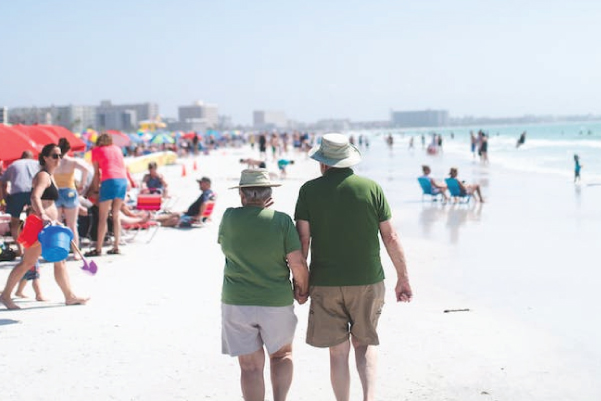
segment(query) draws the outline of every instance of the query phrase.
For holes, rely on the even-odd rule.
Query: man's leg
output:
[[[270,362],[271,378],[273,393],[273,397],[274,401],[284,401],[290,388],[293,375],[292,344],[287,344],[270,356]]]
[[[377,372],[377,351],[375,346],[371,345],[362,345],[357,342],[353,336],[352,342],[354,349],[357,369],[362,385],[364,397],[364,401],[371,401],[375,400],[375,387]]]
[[[238,357],[241,370],[241,385],[244,401],[264,401],[265,391],[265,387],[263,374],[265,361],[265,356],[263,348],[251,354],[243,355]]]
[[[330,347],[330,377],[334,393],[337,401],[348,401],[350,396],[350,381],[349,362],[350,342],[348,340],[335,346]]]

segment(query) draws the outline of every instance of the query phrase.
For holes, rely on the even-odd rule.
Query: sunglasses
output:
[[[56,160],[60,158],[61,160],[63,157],[63,155],[61,154],[54,153],[49,156]]]

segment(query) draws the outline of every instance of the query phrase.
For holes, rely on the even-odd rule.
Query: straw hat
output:
[[[242,171],[239,184],[238,186],[231,187],[230,189],[250,187],[274,187],[281,186],[281,184],[272,183],[270,179],[269,171],[266,169],[246,169]]]
[[[329,166],[338,168],[349,167],[356,165],[361,161],[361,155],[359,151],[355,146],[351,144],[345,135],[338,133],[331,133],[323,135],[320,145],[315,147],[309,151],[309,156],[313,159]]]

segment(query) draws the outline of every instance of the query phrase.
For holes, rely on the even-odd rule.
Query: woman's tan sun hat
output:
[[[230,189],[250,187],[276,187],[281,186],[281,184],[273,183],[271,182],[269,172],[267,169],[246,169],[241,172],[240,182],[238,186],[231,187]]]
[[[313,159],[328,166],[337,168],[350,167],[358,164],[361,160],[361,154],[357,148],[349,142],[348,138],[344,135],[339,133],[331,133],[323,135],[320,144],[309,151],[309,156]]]

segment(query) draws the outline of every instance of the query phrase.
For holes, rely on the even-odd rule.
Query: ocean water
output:
[[[391,133],[395,141],[394,147],[408,147],[410,137],[414,136],[414,147],[421,149],[420,135],[425,134],[426,146],[431,141],[431,133],[435,132],[443,135],[443,149],[467,160],[472,158],[469,139],[470,131],[476,133],[481,129],[489,135],[489,160],[498,166],[520,171],[554,174],[566,177],[573,177],[574,162],[573,155],[578,154],[583,167],[581,173],[583,182],[592,184],[601,183],[601,122],[571,123],[492,126],[404,129],[348,132],[357,137],[361,134],[368,135],[374,141]],[[522,132],[527,132],[525,144],[516,150],[516,142]]]
[[[388,148],[385,139],[389,131],[368,131],[348,133],[357,136],[361,133],[370,137],[370,148],[361,148],[365,159],[357,168],[358,173],[374,179],[382,185],[393,210],[395,225],[402,235],[431,243],[428,266],[410,265],[409,270],[429,268],[428,276],[439,286],[464,298],[468,304],[447,306],[475,308],[480,306],[540,328],[558,339],[565,351],[581,357],[585,364],[601,372],[601,321],[597,318],[601,313],[601,304],[598,300],[598,288],[601,281],[597,250],[601,240],[601,124],[579,124],[454,128],[435,131],[444,135],[443,152],[433,157],[422,150],[419,135],[424,132],[428,141],[429,130],[390,131],[394,138],[394,145]],[[439,202],[422,201],[421,190],[416,179],[421,173],[421,164],[431,165],[434,179],[444,180],[451,166],[458,166],[460,179],[480,184],[486,203],[465,206],[444,205]],[[470,153],[469,132],[481,128],[490,134],[489,149],[490,164],[483,164]],[[573,184],[573,153],[579,153],[583,167],[581,184]],[[526,143],[517,150],[515,144],[522,131],[527,131]],[[415,136],[415,149],[408,149],[409,136]],[[414,290],[419,297],[419,286]]]

